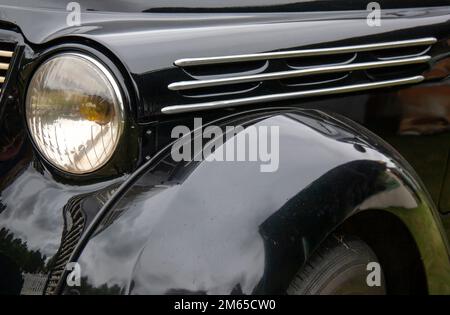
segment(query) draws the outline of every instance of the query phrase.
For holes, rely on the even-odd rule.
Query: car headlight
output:
[[[91,57],[76,53],[64,53],[46,60],[37,70],[30,81],[26,98],[26,117],[30,133],[41,154],[54,166],[69,173],[80,174],[92,172],[105,165],[113,155],[123,131],[124,121],[124,113],[122,96],[118,85],[110,71],[98,61]]]

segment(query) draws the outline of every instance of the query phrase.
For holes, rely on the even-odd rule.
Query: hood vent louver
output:
[[[351,92],[420,82],[424,79],[421,75],[426,68],[431,57],[426,54],[437,40],[431,37],[418,39],[360,45],[289,51],[283,51],[255,54],[214,57],[181,59],[175,61],[175,65],[182,68],[192,80],[175,82],[168,85],[168,89],[186,97],[186,104],[163,107],[162,113],[171,114],[236,106],[298,98]],[[216,100],[210,98],[217,96],[229,98]],[[264,89],[264,84],[270,84],[270,89]],[[197,102],[188,104],[194,97]],[[216,94],[212,93],[216,89]]]

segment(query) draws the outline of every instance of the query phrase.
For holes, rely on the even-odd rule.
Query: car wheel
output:
[[[315,294],[326,295],[330,294],[343,295],[359,294],[364,295],[381,295],[386,294],[385,282],[381,267],[380,274],[381,286],[369,286],[367,283],[367,278],[371,270],[367,270],[368,263],[373,262],[378,262],[376,255],[366,243],[355,237],[331,235],[313,255],[305,265],[301,268],[288,288],[287,293],[294,295],[311,295]]]

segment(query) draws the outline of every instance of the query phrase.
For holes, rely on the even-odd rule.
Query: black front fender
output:
[[[416,239],[428,277],[439,272],[440,280],[428,282],[429,292],[449,292],[450,274],[448,250],[437,214],[427,193],[410,168],[399,155],[381,140],[364,129],[348,121],[335,118],[321,112],[291,109],[252,111],[228,117],[215,122],[219,126],[279,126],[279,168],[273,172],[261,172],[260,162],[229,162],[209,161],[173,162],[170,145],[160,152],[124,184],[97,217],[72,259],[81,264],[82,280],[81,293],[170,294],[170,293],[249,294],[283,293],[296,272],[326,237],[349,217],[358,212],[373,209],[389,211],[400,217]],[[418,220],[422,220],[426,227],[422,227]],[[434,246],[427,246],[432,239]]]

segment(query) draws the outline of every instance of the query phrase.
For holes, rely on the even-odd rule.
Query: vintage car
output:
[[[357,0],[229,0],[225,1],[175,0],[114,0],[108,1],[0,0],[0,294],[10,294],[450,294],[450,164],[450,2],[438,0],[380,0],[376,2]],[[175,159],[174,147],[192,148],[195,157],[209,147],[212,158],[232,139],[243,138],[244,149],[251,146],[251,130],[276,127],[278,160],[274,171],[262,171],[260,162],[250,159]],[[204,132],[209,128],[242,127],[215,138],[227,141],[213,147]],[[188,132],[179,137],[174,130],[183,125]]]

